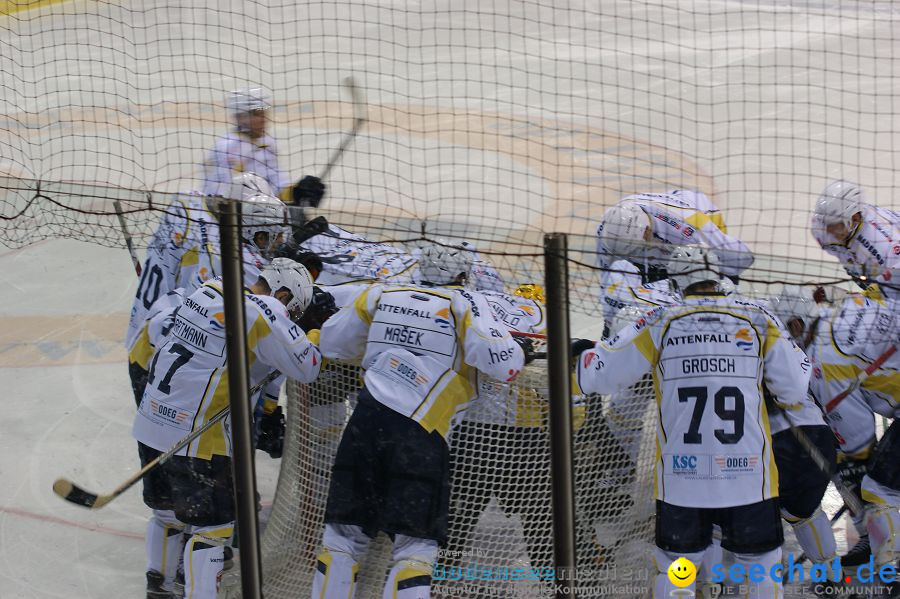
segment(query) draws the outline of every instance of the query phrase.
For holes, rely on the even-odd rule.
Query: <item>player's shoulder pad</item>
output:
[[[247,301],[257,309],[266,322],[273,324],[282,319],[290,320],[286,307],[277,299],[273,296],[252,294],[247,294]]]
[[[732,294],[726,297],[732,304],[740,308],[750,311],[751,313],[755,312],[760,313],[770,320],[777,324],[781,324],[780,319],[774,314],[768,301],[761,299],[753,299],[736,294]]]

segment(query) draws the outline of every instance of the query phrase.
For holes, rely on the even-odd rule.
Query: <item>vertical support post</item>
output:
[[[573,462],[573,429],[571,403],[571,372],[568,282],[567,239],[566,234],[552,233],[544,236],[545,281],[548,343],[548,366],[550,402],[549,416],[552,476],[552,494],[554,545],[554,564],[556,568],[556,577],[561,589],[556,595],[557,599],[571,599],[575,597],[576,572],[574,471]]]
[[[233,200],[223,200],[220,205],[220,238],[222,267],[229,399],[232,425],[233,473],[237,528],[240,540],[240,566],[242,593],[243,599],[262,599],[261,557],[256,502],[256,485],[251,411],[249,397],[249,376],[243,284],[243,270],[241,236],[241,204]]]

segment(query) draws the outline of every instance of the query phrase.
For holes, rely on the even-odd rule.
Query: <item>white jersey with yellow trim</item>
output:
[[[778,495],[778,475],[773,456],[768,416],[760,385],[765,381],[784,409],[796,409],[808,386],[810,364],[804,353],[785,336],[775,318],[760,304],[733,294],[729,296],[717,295],[687,296],[681,305],[655,308],[607,342],[602,341],[579,357],[576,371],[578,387],[585,393],[613,393],[634,384],[646,373],[651,371],[658,409],[657,455],[655,492],[657,499],[679,506],[708,508],[740,506],[765,500]]]
[[[234,131],[217,139],[203,166],[203,186],[202,190],[205,195],[214,195],[219,191],[222,184],[230,183],[236,175],[246,172],[251,172],[263,177],[270,185],[278,196],[281,191],[290,187],[289,181],[278,166],[278,154],[274,139],[269,134],[255,140],[240,132]]]
[[[513,380],[524,366],[523,352],[494,314],[483,294],[456,287],[388,286],[375,284],[361,291],[354,300],[325,322],[321,334],[321,347],[326,358],[362,360],[366,388],[376,400],[395,411],[416,421],[427,431],[437,431],[447,438],[460,413],[475,395],[476,370],[502,381]]]
[[[130,315],[129,326],[126,336],[126,347],[131,353],[148,318],[150,307],[159,297],[177,288],[182,288],[187,296],[205,282],[221,274],[220,241],[218,221],[211,213],[205,197],[195,193],[175,196],[166,211],[148,247],[146,258]],[[268,261],[254,245],[244,242],[242,246],[245,285],[254,284]]]
[[[313,237],[301,244],[302,248],[318,255],[323,263],[323,268],[316,283],[323,285],[333,285],[347,282],[382,281],[394,284],[407,284],[412,282],[412,275],[416,266],[416,259],[404,250],[385,243],[369,241],[364,237],[333,225],[329,225],[328,231]]]
[[[129,351],[129,362],[136,364],[146,370],[155,350],[167,334],[172,322],[174,322],[174,313],[181,304],[184,297],[184,288],[178,288],[164,295],[155,301],[147,312],[145,321],[136,340]]]
[[[616,314],[624,307],[631,306],[646,310],[650,310],[656,307],[678,303],[679,299],[672,291],[668,279],[648,284],[643,284],[639,269],[627,260],[617,260],[611,264],[609,270],[601,271],[601,289],[602,311],[605,323],[611,325]]]
[[[477,377],[477,401],[472,402],[466,413],[467,421],[522,427],[539,427],[545,425],[548,408],[547,398],[531,390],[517,392],[515,387],[506,382],[479,373]],[[498,292],[484,291],[483,294],[496,317],[511,331],[526,333],[546,334],[546,319],[544,305],[534,300]]]
[[[628,196],[619,202],[637,205],[647,215],[654,243],[648,250],[646,261],[649,266],[665,267],[672,246],[701,244],[712,249],[718,256],[723,275],[737,276],[752,264],[754,259],[751,251],[742,241],[728,234],[722,213],[703,192],[688,190],[674,190],[667,193],[644,193]],[[602,223],[597,227],[598,241],[598,267],[607,269],[613,260],[599,241]]]
[[[810,389],[817,402],[824,407],[833,398],[848,388],[867,367],[897,341],[899,323],[890,302],[884,300],[877,285],[872,285],[865,293],[848,295],[832,313],[830,318],[819,322],[817,334],[807,350],[813,366]],[[868,446],[874,439],[875,432],[873,412],[889,418],[896,418],[900,413],[900,357],[896,352],[879,369],[869,376],[833,410],[826,417],[837,438],[844,453],[853,454]]]
[[[193,430],[203,425],[229,403],[225,344],[224,307],[220,279],[205,284],[186,298],[177,312],[170,333],[151,361],[146,389],[133,423],[133,435],[138,441],[163,452]],[[309,341],[302,330],[291,321],[284,306],[275,297],[245,293],[245,306],[250,370],[249,384],[254,385],[275,369],[304,384],[313,381],[318,375],[322,359],[318,348]],[[208,459],[215,455],[230,455],[230,444],[225,423],[212,427],[178,454]]]
[[[813,235],[826,252],[836,257],[851,277],[863,277],[880,285],[884,294],[895,299],[900,297],[900,232],[900,215],[895,211],[865,204],[862,211],[862,221],[852,233],[846,243],[836,244],[825,238],[825,228],[821,226],[812,226]]]

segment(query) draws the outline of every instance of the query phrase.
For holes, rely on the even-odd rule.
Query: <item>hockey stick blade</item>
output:
[[[328,162],[318,178],[325,180],[332,169],[340,159],[343,153],[356,136],[366,121],[367,117],[364,99],[360,88],[357,86],[353,77],[346,77],[341,83],[349,90],[353,104],[354,118],[353,124],[351,130],[346,134],[338,147],[332,154]]]
[[[134,485],[151,471],[165,463],[179,451],[226,417],[230,411],[230,407],[226,406],[210,418],[204,425],[188,434],[165,452],[161,454],[127,479],[114,490],[107,494],[101,494],[89,492],[67,479],[59,478],[52,484],[54,493],[66,501],[94,510],[102,508]],[[262,380],[251,388],[249,392],[251,396],[280,375],[279,371],[273,371]]]

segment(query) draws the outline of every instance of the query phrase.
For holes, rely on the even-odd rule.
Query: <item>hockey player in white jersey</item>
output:
[[[191,525],[190,537],[184,547],[185,595],[194,599],[215,598],[226,545],[233,532],[234,512],[231,477],[231,443],[227,420],[200,436],[164,465],[144,478],[144,502],[154,511],[147,532],[148,574],[148,599],[169,599],[175,574],[178,537],[185,525]],[[224,305],[220,280],[209,281],[185,299],[176,315],[169,336],[154,355],[144,396],[134,420],[133,433],[138,441],[144,465],[228,405],[227,370],[225,348]],[[274,368],[299,382],[310,383],[318,374],[322,360],[312,331],[309,339],[289,315],[304,311],[312,295],[312,282],[304,267],[286,259],[277,259],[267,266],[245,296],[245,305],[250,365],[250,385],[260,381]]]
[[[202,188],[204,195],[215,195],[218,187],[231,181],[233,177],[245,172],[256,173],[267,181],[273,193],[287,204],[291,204],[300,208],[300,214],[305,206],[317,207],[325,193],[325,187],[317,176],[305,176],[293,186],[279,167],[275,140],[267,134],[268,113],[272,106],[271,94],[262,87],[247,87],[230,92],[226,99],[226,107],[235,127],[231,132],[217,140],[203,167],[204,182]],[[301,224],[303,218],[299,215],[291,221]]]
[[[828,253],[836,257],[850,276],[863,288],[873,282],[878,283],[884,296],[894,300],[900,296],[900,283],[897,279],[900,274],[900,213],[864,203],[863,190],[856,184],[841,179],[829,184],[823,191],[816,202],[811,221],[812,234],[821,247]]]
[[[869,561],[869,547],[877,565],[889,564],[900,555],[900,441],[897,418],[900,413],[900,359],[895,352],[877,371],[857,385],[857,376],[897,342],[898,324],[892,307],[883,299],[877,284],[871,284],[864,293],[847,296],[827,321],[821,324],[808,350],[813,367],[810,388],[818,403],[828,411],[826,418],[839,444],[842,477],[851,488],[856,487],[867,504],[864,522],[862,513],[855,515],[854,521],[861,530],[860,544],[841,560],[847,566]],[[894,421],[880,440],[876,442],[874,413]],[[849,388],[853,390],[834,407],[828,408],[831,400]]]
[[[816,447],[831,469],[836,465],[835,437],[823,417],[822,411],[811,396],[804,399],[796,409],[780,410],[767,388],[763,388],[769,408],[769,419],[776,464],[779,472],[779,497],[782,517],[790,524],[803,551],[813,564],[822,564],[829,569],[829,579],[843,581],[842,572],[832,572],[831,568],[837,553],[837,545],[831,523],[820,506],[830,480],[830,472],[824,472],[812,459],[793,431],[792,426]],[[801,349],[806,350],[819,323],[818,310],[812,299],[812,294],[801,287],[785,285],[781,293],[771,301],[772,310],[785,326],[786,330]]]
[[[682,555],[697,565],[711,541],[713,523],[722,526],[722,547],[734,554],[735,561],[746,567],[759,563],[767,573],[780,559],[783,538],[777,500],[778,475],[771,446],[767,409],[760,389],[764,381],[781,407],[793,410],[806,395],[809,376],[809,360],[785,335],[776,320],[761,306],[735,294],[725,297],[718,286],[720,275],[716,258],[708,249],[697,246],[684,246],[674,250],[666,269],[684,297],[682,305],[656,308],[608,342],[602,342],[578,355],[576,370],[578,387],[584,393],[612,393],[632,385],[646,373],[652,373],[659,414],[656,477],[657,516],[655,561],[659,571],[653,595],[661,599],[675,589],[666,575],[669,564]],[[751,596],[778,597],[781,585],[767,578],[752,588]]]
[[[364,386],[342,437],[333,468],[326,510],[322,549],[317,559],[311,596],[315,599],[353,598],[357,566],[378,530],[391,534],[394,540],[392,564],[385,585],[384,598],[427,599],[438,546],[446,543],[449,493],[449,461],[447,439],[458,414],[474,396],[477,370],[505,382],[514,379],[525,365],[522,350],[495,316],[483,295],[454,287],[470,268],[470,253],[458,248],[437,246],[423,251],[420,267],[423,284],[412,286],[371,285],[323,326],[321,347],[326,358],[362,360]]]
[[[731,278],[735,278],[753,263],[753,257],[748,247],[736,237],[729,235],[721,212],[706,195],[698,191],[674,190],[667,193],[645,193],[628,196],[606,211],[597,229],[597,261],[600,268],[607,271],[616,260],[626,259],[640,269],[644,282],[652,282],[665,278],[665,265],[674,246],[700,244],[712,249],[719,261],[722,273]]]
[[[125,344],[129,354],[129,373],[136,402],[140,403],[147,374],[146,365],[154,351],[146,336],[146,325],[151,307],[157,299],[177,288],[183,288],[188,295],[206,281],[219,275],[220,267],[217,199],[192,194],[184,196],[175,196],[164,214],[147,250],[147,255],[131,311]],[[285,231],[286,215],[283,203],[271,196],[268,184],[260,177],[252,173],[244,173],[216,189],[217,195],[242,201],[242,247],[245,283],[249,285],[257,280],[261,269],[269,260],[273,248],[282,241]]]
[[[323,270],[318,281],[323,285],[336,285],[345,283],[374,282],[378,281],[397,284],[412,284],[416,263],[416,258],[404,250],[386,243],[373,241],[335,225],[327,224],[327,230],[300,243],[302,249],[315,253],[323,262]]]

